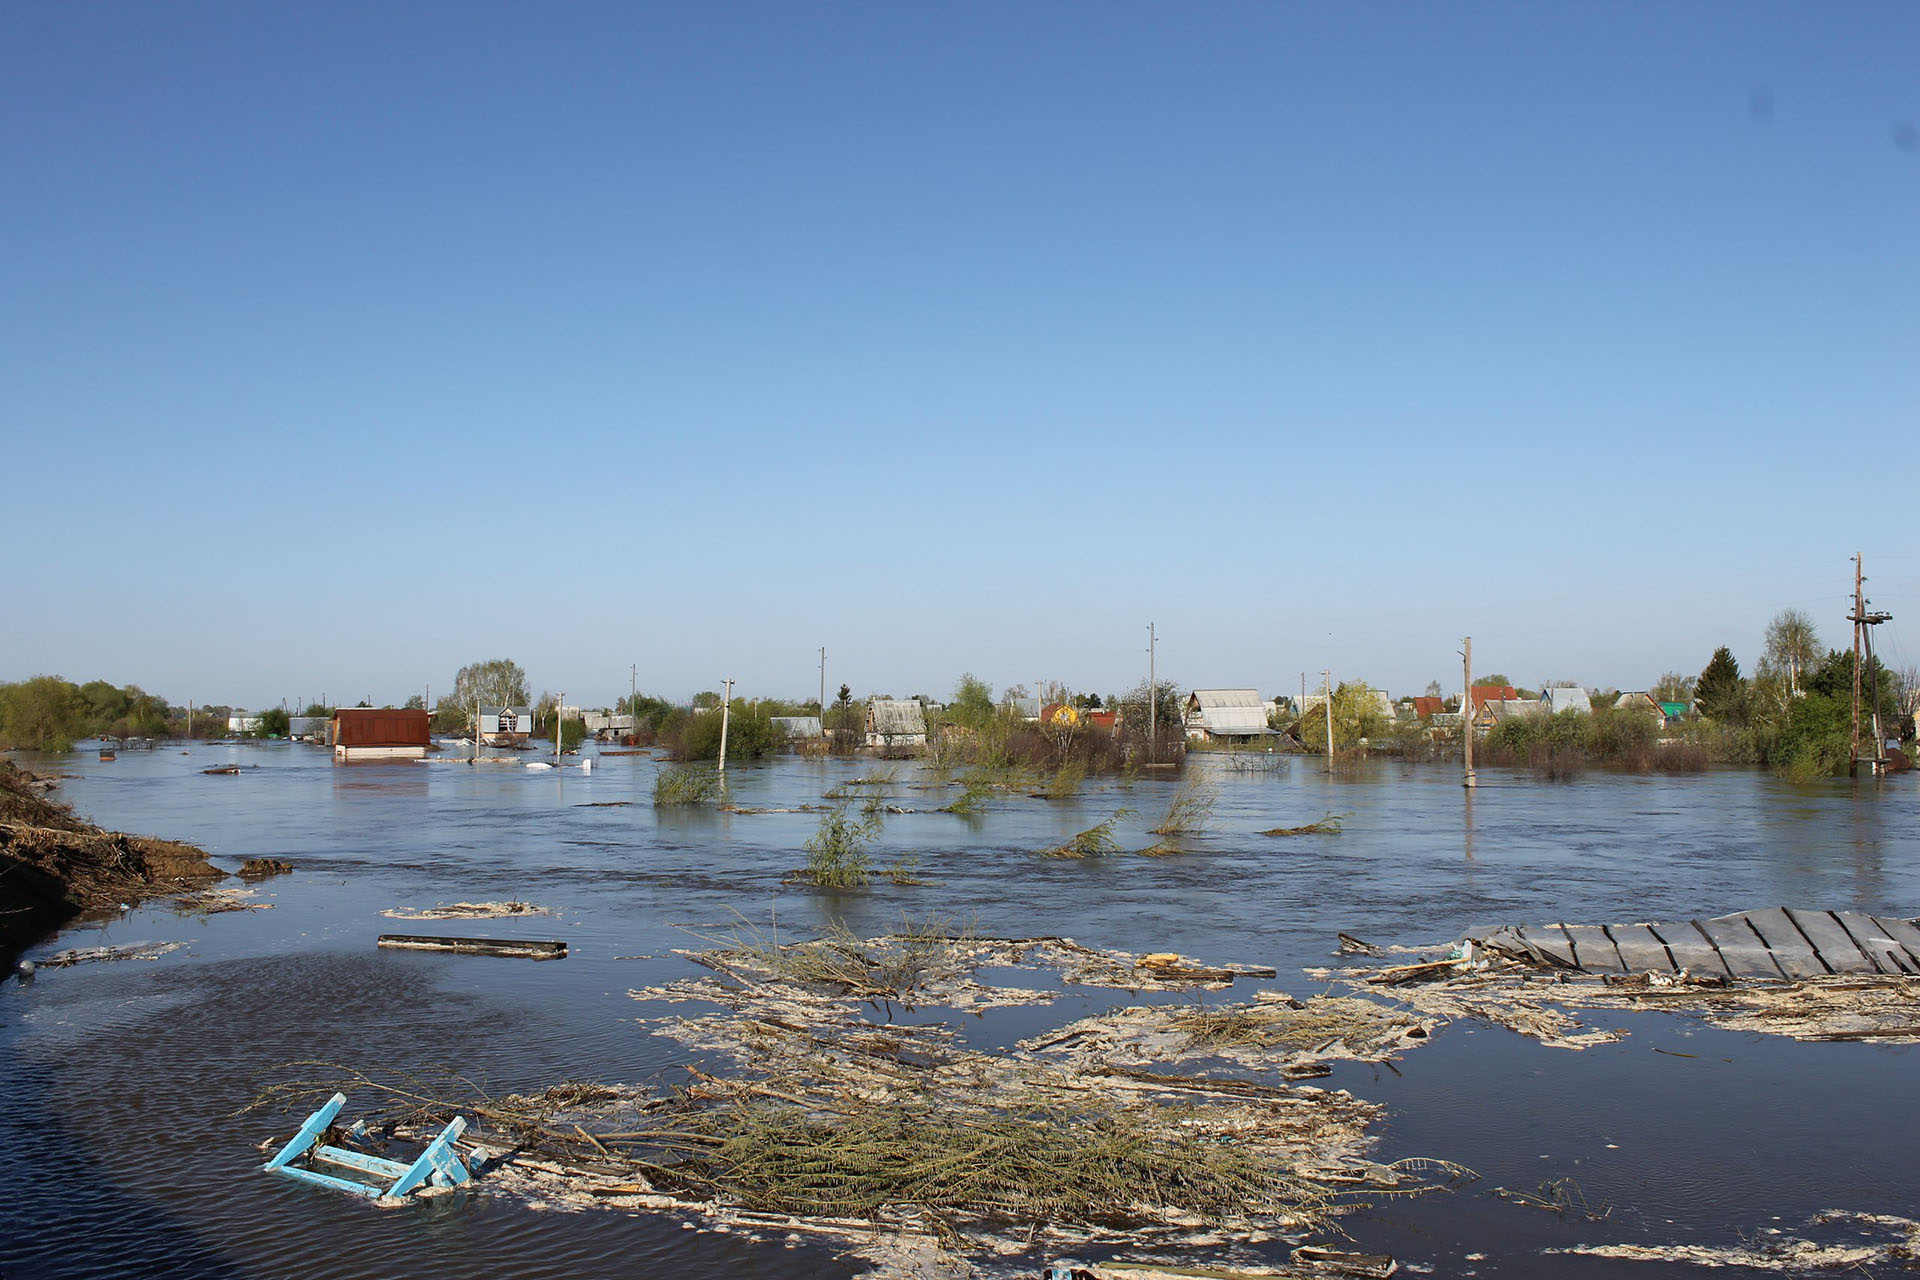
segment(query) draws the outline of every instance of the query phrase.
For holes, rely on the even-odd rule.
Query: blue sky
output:
[[[1282,693],[1322,667],[1400,692],[1457,680],[1458,637],[1471,632],[1480,669],[1638,688],[1729,643],[1750,668],[1768,617],[1801,606],[1840,644],[1855,549],[1896,629],[1920,588],[1911,530],[1920,359],[1920,8],[1909,4],[1369,4],[69,5],[0,5],[0,414],[11,552],[0,619],[0,680],[51,671],[243,706],[314,695],[396,701],[483,657],[513,656],[535,684],[596,704],[639,683],[676,696],[735,676],[742,694],[808,695],[819,648],[856,692],[943,693],[969,669],[998,686],[1044,678],[1107,693],[1144,675],[1145,623],[1158,623],[1163,675]]]

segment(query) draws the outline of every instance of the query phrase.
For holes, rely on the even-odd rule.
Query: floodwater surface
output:
[[[836,893],[785,884],[819,815],[653,809],[650,757],[601,757],[589,773],[433,762],[335,766],[324,750],[278,743],[21,759],[29,768],[70,774],[57,794],[102,826],[194,841],[231,869],[247,857],[284,858],[295,870],[255,886],[261,910],[195,916],[158,905],[75,925],[30,951],[142,941],[186,941],[161,959],[75,966],[0,987],[0,1277],[366,1277],[810,1277],[858,1271],[818,1245],[755,1244],[657,1216],[537,1211],[483,1193],[390,1210],[258,1172],[262,1142],[287,1136],[298,1117],[238,1110],[300,1059],[382,1069],[454,1067],[500,1093],[572,1079],[677,1084],[687,1051],[648,1032],[630,990],[698,972],[672,951],[745,927],[800,938],[836,920],[867,936],[933,911],[993,935],[1066,934],[1087,945],[1278,967],[1276,986],[1305,996],[1321,988],[1300,970],[1331,963],[1339,930],[1376,943],[1430,944],[1503,923],[1663,920],[1777,905],[1920,914],[1920,807],[1913,778],[1794,786],[1746,769],[1668,778],[1594,772],[1561,784],[1487,770],[1474,794],[1447,767],[1386,763],[1331,776],[1310,758],[1194,759],[1219,792],[1210,822],[1177,856],[1058,860],[1038,853],[1124,808],[1120,843],[1141,850],[1178,782],[1091,783],[1070,801],[1002,796],[977,818],[931,812],[954,797],[911,762],[899,764],[888,815],[875,863],[914,859],[926,883]],[[1666,1277],[1692,1268],[1544,1253],[1577,1242],[1739,1244],[1831,1209],[1914,1215],[1916,1051],[1908,1046],[1796,1043],[1662,1014],[1598,1014],[1630,1035],[1583,1052],[1549,1049],[1497,1028],[1455,1024],[1389,1068],[1343,1063],[1328,1084],[1387,1105],[1378,1155],[1439,1157],[1476,1169],[1481,1180],[1421,1199],[1384,1201],[1343,1221],[1358,1243],[1439,1275]],[[729,770],[736,805],[793,808],[885,764],[790,759]],[[553,963],[379,951],[376,934],[410,931],[565,938],[571,955]],[[551,918],[409,926],[381,910],[510,897],[552,908]],[[1558,1214],[1493,1195],[1570,1178],[1593,1212]],[[973,1043],[1030,1033],[1033,1010],[994,1013],[968,1030]],[[1073,990],[1045,1013],[1063,1023],[1125,997]],[[1340,834],[1274,839],[1258,832],[1342,815]]]

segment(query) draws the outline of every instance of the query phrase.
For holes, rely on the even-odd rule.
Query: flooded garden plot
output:
[[[75,925],[42,948],[184,943],[141,964],[80,964],[0,989],[0,1161],[23,1196],[9,1208],[0,1263],[8,1275],[193,1274],[365,1274],[590,1275],[607,1256],[691,1276],[852,1274],[878,1239],[922,1239],[930,1249],[886,1264],[1034,1275],[1048,1260],[1279,1269],[1321,1266],[1296,1240],[1446,1274],[1695,1275],[1697,1252],[1806,1240],[1814,1248],[1882,1248],[1878,1266],[1902,1265],[1896,1218],[1910,1212],[1911,1048],[1872,1040],[1809,1043],[1717,1025],[1711,1009],[1647,1013],[1648,1002],[1554,1007],[1604,1037],[1579,1054],[1549,1048],[1482,1012],[1432,1011],[1321,970],[1413,964],[1417,956],[1339,957],[1339,933],[1385,945],[1457,940],[1526,921],[1694,918],[1770,903],[1911,916],[1920,893],[1909,791],[1795,787],[1745,772],[1666,780],[1597,774],[1554,788],[1490,772],[1473,798],[1445,770],[1388,764],[1328,777],[1309,759],[1243,772],[1198,759],[1188,772],[1213,789],[1210,810],[1162,850],[1181,779],[1088,777],[1073,789],[969,784],[900,763],[793,761],[731,772],[725,802],[656,809],[650,759],[607,759],[588,776],[392,765],[340,768],[298,748],[267,745],[105,764],[73,758],[61,791],[89,819],[202,844],[226,867],[269,856],[293,868],[254,887],[265,910],[187,917],[156,907]],[[296,1062],[334,1062],[362,1114],[404,1076],[435,1081],[435,1104],[473,1108],[513,1099],[499,1123],[552,1131],[465,1192],[387,1213],[259,1176],[260,1143],[286,1139],[301,1109],[290,1092],[237,1116],[258,1095],[329,1078]],[[873,865],[913,862],[914,876],[842,890],[791,883],[826,812],[880,796]],[[374,951],[394,911],[567,942],[568,958],[548,963]],[[901,1200],[901,1170],[967,1152],[991,1184],[926,1169]],[[227,760],[253,766],[244,797],[199,771]],[[1088,858],[1048,855],[1105,823],[1111,846]]]

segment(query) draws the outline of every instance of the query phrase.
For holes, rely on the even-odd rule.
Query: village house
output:
[[[1437,696],[1415,696],[1412,700],[1415,717],[1422,721],[1430,721],[1436,714],[1445,712],[1445,699]]]
[[[338,708],[329,723],[335,761],[345,762],[425,758],[430,741],[429,713],[423,709],[361,708]]]
[[[866,746],[885,750],[922,747],[927,742],[927,725],[922,706],[917,700],[876,698],[868,702],[866,717]]]
[[[1667,716],[1659,703],[1650,694],[1642,691],[1620,693],[1612,705],[1616,711],[1627,711],[1643,714],[1658,724],[1664,724]]]
[[[1548,714],[1557,714],[1570,710],[1589,714],[1592,710],[1590,698],[1585,689],[1574,687],[1550,687],[1543,691],[1541,700]]]
[[[1268,707],[1253,688],[1195,690],[1188,697],[1185,715],[1185,732],[1189,740],[1208,742],[1246,742],[1256,737],[1268,736],[1273,732],[1267,725]]]
[[[1479,700],[1472,721],[1475,729],[1481,731],[1489,730],[1502,721],[1517,718],[1529,718],[1546,714],[1542,699],[1491,699]]]
[[[528,745],[533,727],[533,718],[530,709],[523,707],[483,707],[480,711],[479,738],[484,745],[514,747]]]
[[[258,732],[263,722],[262,713],[250,713],[236,708],[227,717],[227,731],[231,733],[253,733]]]

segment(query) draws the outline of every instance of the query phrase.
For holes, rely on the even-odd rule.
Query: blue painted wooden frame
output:
[[[411,1165],[320,1143],[319,1139],[338,1116],[347,1099],[338,1093],[308,1117],[294,1137],[262,1168],[264,1172],[276,1173],[314,1184],[377,1199],[400,1199],[424,1185],[451,1186],[469,1182],[470,1170],[453,1149],[454,1142],[465,1133],[466,1120],[456,1115]],[[321,1162],[374,1175],[391,1184],[385,1187],[340,1177],[293,1163],[304,1155],[312,1162]]]

